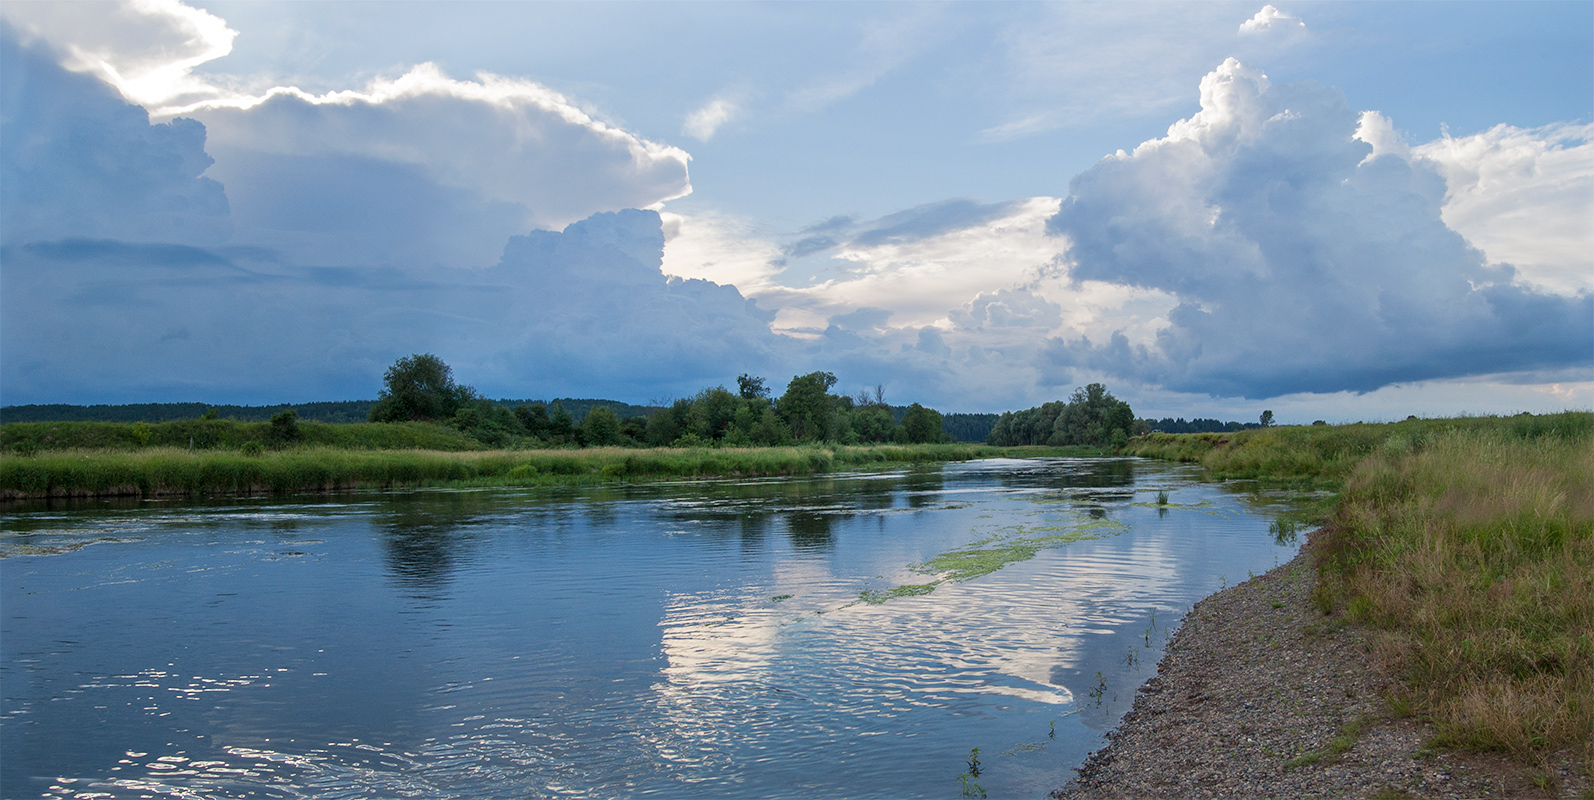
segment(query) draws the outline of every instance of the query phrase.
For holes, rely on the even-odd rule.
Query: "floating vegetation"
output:
[[[1157,505],[1162,506],[1166,506],[1169,501],[1169,493],[1165,490],[1159,490],[1157,493]]]
[[[794,596],[790,594],[782,594],[771,597],[771,601],[775,602],[779,602],[790,599]]]
[[[1069,525],[1012,528],[964,547],[940,554],[920,564],[913,565],[912,569],[920,573],[938,575],[943,581],[962,582],[995,572],[1008,564],[1028,560],[1042,549],[1059,546],[1078,541],[1096,539],[1109,534],[1118,534],[1128,529],[1129,525],[1104,518],[1083,520]],[[1051,535],[1033,536],[1027,534],[1054,531]]]
[[[860,593],[861,601],[871,604],[880,604],[897,597],[929,594],[940,584],[950,582],[965,582],[997,571],[1009,564],[1028,560],[1044,549],[1121,533],[1129,528],[1127,524],[1104,518],[1091,517],[1077,520],[1066,525],[1013,526],[962,547],[939,554],[921,563],[910,565],[910,569],[921,574],[937,576],[935,580],[922,584],[907,584],[884,590],[865,590]]]
[[[1036,752],[1045,750],[1050,742],[1030,742],[1028,743],[1020,743],[1002,753],[999,758],[1023,753]],[[1055,738],[1055,729],[1052,733],[1052,738]]]
[[[930,594],[943,581],[934,581],[926,584],[914,584],[897,586],[887,590],[865,590],[860,593],[860,598],[863,602],[874,605],[881,604],[893,598]]]
[[[12,557],[29,556],[48,556],[75,552],[91,545],[103,543],[124,543],[141,541],[141,538],[105,536],[103,537],[16,543],[0,540],[0,559]],[[14,538],[9,536],[4,539]]]

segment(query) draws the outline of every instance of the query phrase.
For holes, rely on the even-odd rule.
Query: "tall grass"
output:
[[[1003,448],[963,444],[835,447],[591,449],[502,451],[358,450],[324,447],[297,448],[246,455],[238,452],[156,448],[127,451],[98,450],[60,451],[0,458],[0,499],[82,496],[140,496],[344,490],[460,483],[516,485],[592,480],[673,477],[806,475],[851,466],[962,460],[1006,453]]]
[[[1384,648],[1405,681],[1398,702],[1435,722],[1440,742],[1472,749],[1502,751],[1531,762],[1547,750],[1576,746],[1594,770],[1594,413],[1569,412],[1560,414],[1418,420],[1397,423],[1277,428],[1222,434],[1151,435],[1134,440],[1127,449],[1134,454],[1199,463],[1214,477],[1282,479],[1314,482],[1340,491],[1328,521],[1308,542],[1319,571],[1318,599],[1326,611],[1339,610],[1386,633]]]
[[[201,450],[239,450],[252,441],[270,448],[287,444],[275,440],[270,422],[243,422],[227,419],[189,419],[158,423],[78,422],[7,423],[0,426],[0,452],[24,454],[64,450],[136,450],[150,448],[177,448]],[[291,444],[349,449],[384,450],[417,449],[448,451],[484,450],[480,443],[450,426],[434,423],[363,423],[335,424],[301,420],[297,422],[298,439]]]
[[[1151,434],[1134,439],[1123,449],[1126,454],[1201,464],[1215,478],[1253,478],[1302,479],[1333,485],[1342,484],[1363,460],[1386,448],[1427,441],[1433,437],[1468,431],[1495,431],[1519,440],[1594,436],[1594,413],[1567,412],[1549,415],[1520,415],[1513,417],[1470,417],[1435,419],[1411,419],[1396,423],[1274,427],[1226,433],[1190,434]]]
[[[1528,760],[1546,749],[1580,746],[1594,768],[1594,440],[1588,435],[1524,437],[1504,425],[1498,429],[1463,429],[1426,437],[1392,437],[1351,472],[1334,518],[1313,543],[1321,573],[1320,600],[1347,610],[1351,617],[1388,631],[1412,706],[1437,723],[1440,742],[1475,749],[1504,751]]]

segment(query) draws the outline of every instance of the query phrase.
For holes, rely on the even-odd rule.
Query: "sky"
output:
[[[779,390],[793,375],[830,370],[844,393],[882,386],[888,402],[975,413],[1029,408],[1098,381],[1142,415],[1254,420],[1266,408],[1285,424],[1594,408],[1594,2],[1242,3],[603,2],[16,2],[0,5],[0,404],[200,401],[256,404],[374,398],[386,367],[409,353],[432,352],[488,397],[592,397],[656,404],[753,373]]]

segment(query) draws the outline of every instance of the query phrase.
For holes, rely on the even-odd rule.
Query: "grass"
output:
[[[9,423],[0,426],[0,452],[23,455],[59,451],[88,450],[134,451],[153,448],[239,451],[252,442],[266,448],[279,447],[269,422],[241,422],[229,419],[187,419],[161,423],[69,422]],[[451,427],[435,423],[358,423],[336,424],[299,420],[297,446],[363,450],[483,451],[481,443]]]
[[[373,450],[318,446],[259,451],[253,455],[240,451],[153,447],[130,450],[66,450],[0,458],[0,499],[62,497],[248,494],[446,485],[509,486],[664,478],[783,476],[822,473],[853,467],[942,462],[1012,454],[1014,449],[962,444],[821,447],[652,449],[604,448],[551,450],[477,451],[411,449]]]
[[[1394,423],[1264,429],[1227,434],[1151,435],[1129,443],[1130,453],[1198,463],[1216,478],[1251,478],[1316,485],[1337,491],[1324,525],[1309,541],[1319,572],[1319,607],[1382,631],[1402,682],[1400,705],[1437,726],[1436,745],[1507,753],[1530,765],[1548,751],[1574,747],[1594,770],[1594,413],[1569,412],[1553,415],[1416,420]],[[1294,521],[1283,520],[1274,533],[1282,538],[1294,533]]]
[[[1326,759],[1333,759],[1353,748],[1360,737],[1363,725],[1362,721],[1354,720],[1342,726],[1338,734],[1321,749],[1303,754],[1287,761],[1284,766],[1285,770],[1298,768],[1315,764]]]
[[[1391,634],[1414,707],[1438,726],[1437,744],[1506,752],[1528,761],[1545,751],[1576,745],[1594,765],[1594,441],[1588,434],[1522,438],[1510,429],[1467,429],[1419,441],[1394,441],[1366,460],[1349,476],[1337,511],[1316,546],[1324,603]]]

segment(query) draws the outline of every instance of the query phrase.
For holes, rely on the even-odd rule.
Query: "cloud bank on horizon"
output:
[[[734,214],[668,209],[693,191],[686,150],[650,139],[536,81],[482,72],[464,81],[427,62],[354,89],[319,94],[199,76],[196,66],[225,57],[238,33],[217,17],[170,0],[116,3],[92,25],[73,4],[9,4],[0,23],[0,383],[4,402],[278,402],[373,396],[385,365],[410,352],[436,352],[490,396],[606,396],[638,402],[680,395],[751,372],[782,381],[815,368],[949,410],[996,410],[1037,404],[1094,379],[1146,404],[1284,398],[1300,406],[1430,381],[1464,392],[1479,381],[1553,388],[1564,404],[1589,404],[1594,346],[1594,125],[1570,121],[1528,130],[1507,125],[1410,146],[1382,113],[1354,110],[1340,91],[1311,82],[1277,83],[1232,57],[1200,79],[1199,109],[1156,137],[1102,159],[1049,197],[935,200],[872,219],[845,214],[774,236]],[[706,144],[744,112],[730,94],[687,108],[682,133]],[[1230,28],[1238,38],[1309,36],[1306,22],[1269,5]]]

